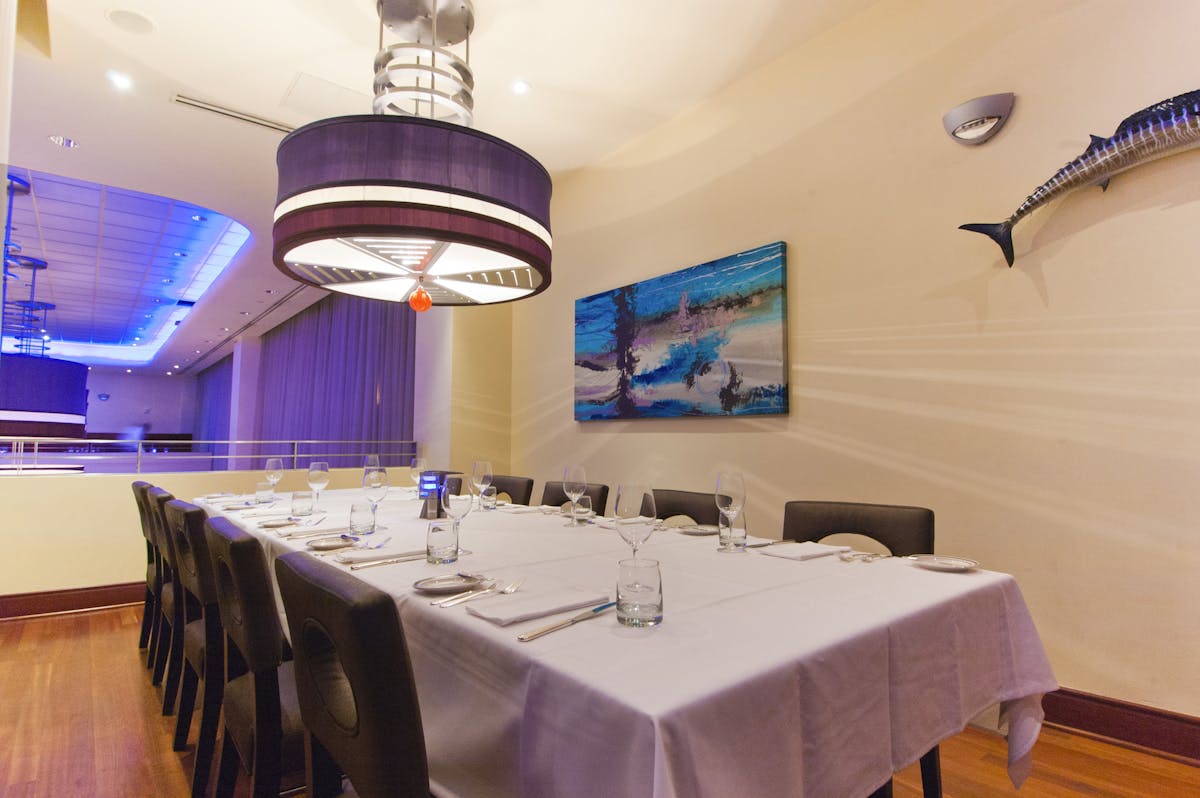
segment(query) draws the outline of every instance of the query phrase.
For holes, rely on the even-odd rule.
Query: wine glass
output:
[[[313,508],[315,513],[318,506],[321,492],[329,483],[330,479],[329,464],[323,461],[318,461],[310,463],[307,478],[307,483],[314,493],[314,497]]]
[[[650,486],[642,483],[622,483],[617,485],[615,507],[617,533],[632,547],[634,560],[637,558],[638,547],[648,540],[657,522],[653,491]]]
[[[457,541],[460,522],[472,510],[473,498],[472,493],[462,494],[456,494],[443,487],[440,499],[443,510],[454,522],[454,536]]]
[[[371,504],[372,518],[372,528],[377,531],[384,530],[387,528],[378,525],[377,518],[377,511],[379,503],[383,500],[389,490],[389,478],[386,468],[376,466],[365,466],[362,484],[365,496]]]
[[[419,488],[421,475],[427,468],[427,464],[425,459],[421,457],[414,457],[411,462],[410,469],[410,477],[415,487]]]
[[[283,463],[281,458],[270,458],[266,460],[265,469],[266,480],[271,484],[273,490],[283,477]]]
[[[739,472],[727,471],[718,472],[716,484],[715,501],[718,510],[726,520],[728,528],[732,531],[734,526],[734,521],[744,508],[746,493],[743,475]],[[721,550],[734,550],[731,546]]]
[[[488,461],[476,460],[473,464],[471,476],[471,485],[474,494],[481,496],[484,489],[491,485],[493,478],[493,473],[492,464]]]
[[[563,492],[572,502],[571,520],[565,525],[570,527],[582,525],[578,518],[577,505],[580,498],[587,490],[587,482],[585,468],[581,465],[573,465],[565,468],[563,474]]]

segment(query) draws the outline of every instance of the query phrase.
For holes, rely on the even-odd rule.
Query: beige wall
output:
[[[963,222],[1002,220],[1041,182],[1086,147],[1089,133],[1110,135],[1122,117],[1163,98],[1198,87],[1200,5],[1180,2],[978,2],[897,0],[879,3],[599,164],[557,182],[555,202],[555,284],[548,293],[513,308],[512,469],[544,479],[570,460],[584,460],[593,479],[645,478],[660,486],[708,489],[720,465],[738,466],[749,475],[751,532],[777,536],[785,499],[825,498],[922,504],[936,509],[939,551],[971,556],[1018,577],[1063,685],[1199,716],[1200,554],[1197,532],[1200,439],[1200,256],[1200,152],[1119,175],[1108,192],[1082,190],[1017,225],[1017,266],[1008,270],[992,242],[955,228]],[[776,240],[788,242],[791,412],[787,418],[576,423],[572,419],[573,299]],[[1010,126],[982,148],[958,147],[941,130],[941,114],[968,98],[1002,91],[1019,96]]]
[[[469,474],[474,460],[489,460],[496,474],[510,474],[511,428],[512,304],[503,304],[486,307],[454,309],[452,355],[454,367],[450,396],[451,418],[449,462],[452,468]]]

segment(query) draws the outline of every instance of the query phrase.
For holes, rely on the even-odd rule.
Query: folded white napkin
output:
[[[769,546],[772,544],[779,545],[778,540],[751,536],[747,535],[746,540],[746,545],[749,547],[764,547]]]
[[[592,519],[592,523],[597,526],[607,529],[616,529],[616,519],[603,517],[597,517]]]
[[[762,548],[761,553],[766,555],[801,561],[832,555],[852,550],[849,546],[834,546],[808,541],[798,543],[794,542],[788,543],[782,543]]]
[[[260,510],[248,510],[240,513],[240,517],[244,518],[259,517],[287,517],[290,512],[286,509],[262,509]]]
[[[500,506],[501,509],[514,514],[551,513],[559,511],[559,508],[551,506],[536,506],[514,505]]]
[[[340,552],[333,557],[336,561],[346,564],[353,564],[371,562],[380,560],[413,557],[425,557],[425,550],[409,551],[389,551],[381,550],[357,550]]]
[[[508,625],[581,608],[598,605],[610,600],[606,593],[581,588],[544,583],[540,585],[528,584],[516,593],[508,595],[498,595],[479,599],[466,604],[467,612],[501,626]]]
[[[333,534],[350,533],[349,527],[343,526],[323,526],[320,524],[310,526],[297,524],[288,527],[278,528],[274,530],[277,535],[284,538],[293,537],[301,537],[316,536],[319,534]]]

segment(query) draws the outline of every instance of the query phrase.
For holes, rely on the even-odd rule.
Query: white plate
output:
[[[979,566],[979,562],[971,559],[951,556],[927,554],[923,555],[911,555],[907,557],[920,567],[931,570],[949,572],[964,572],[972,570]]]
[[[676,527],[676,530],[683,534],[695,536],[706,536],[718,534],[719,528],[714,525],[686,525],[684,526]]]
[[[419,580],[412,585],[419,592],[430,594],[443,594],[460,593],[474,588],[481,584],[483,580],[478,577],[466,577],[459,574],[448,574]]]

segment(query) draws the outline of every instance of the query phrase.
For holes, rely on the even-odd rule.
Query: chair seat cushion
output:
[[[228,682],[225,687],[223,702],[226,729],[239,753],[244,767],[249,773],[253,756],[255,707],[253,674],[246,674]],[[281,709],[281,724],[283,736],[281,763],[281,772],[286,773],[304,770],[303,727],[296,692],[293,664],[290,660],[281,664],[278,670],[278,675]]]
[[[205,626],[204,620],[200,619],[186,624],[184,630],[184,640],[183,651],[185,657],[202,679],[208,677],[203,671],[206,645]]]

